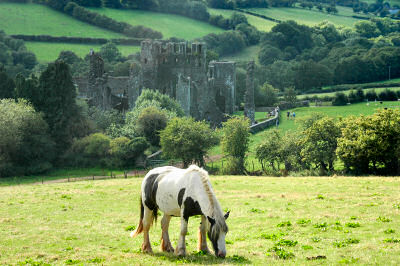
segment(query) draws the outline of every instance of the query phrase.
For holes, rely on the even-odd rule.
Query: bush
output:
[[[223,123],[223,127],[222,130],[223,134],[222,141],[222,150],[228,160],[228,168],[222,170],[225,172],[231,174],[243,174],[245,171],[245,156],[249,146],[250,128],[249,130],[250,122],[247,118],[242,118],[234,117]]]
[[[348,102],[347,96],[344,93],[338,92],[336,94],[335,92],[335,97],[333,101],[332,100],[332,105],[337,106],[342,106],[347,104]]]
[[[125,167],[134,166],[137,158],[148,148],[148,144],[144,138],[138,137],[140,138],[135,138],[131,140],[125,137],[121,137],[112,140],[110,144],[110,152],[109,150],[110,158],[107,164],[111,167],[121,168]]]
[[[183,161],[184,167],[186,167],[193,162],[201,166],[205,166],[204,157],[209,149],[218,143],[218,139],[215,133],[205,121],[196,121],[192,118],[184,117],[186,118],[174,118],[168,122],[167,126],[160,134],[160,142],[163,154],[167,158],[180,159]]]
[[[380,110],[376,113],[370,116],[350,117],[346,118],[343,123],[342,133],[338,141],[338,146],[336,152],[339,157],[344,163],[345,167],[348,172],[353,172],[359,174],[399,174],[400,136],[400,110]]]
[[[149,107],[144,109],[139,116],[137,121],[138,133],[143,136],[149,141],[151,145],[158,146],[160,145],[160,139],[159,132],[165,128],[167,124],[167,118],[166,113],[154,107]]]
[[[25,100],[21,99],[16,102],[11,99],[0,100],[0,177],[15,175],[37,174],[49,170],[52,166],[51,162],[54,156],[54,144],[50,139],[48,132],[48,126],[40,113],[36,112],[32,106]]]

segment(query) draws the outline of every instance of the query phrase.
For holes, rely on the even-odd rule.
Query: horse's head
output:
[[[210,240],[212,243],[213,248],[217,257],[225,258],[226,254],[226,252],[225,237],[228,231],[228,229],[227,225],[225,221],[229,216],[229,212],[228,212],[222,217],[224,218],[216,219],[207,216],[208,220],[210,224],[208,231],[208,236]]]

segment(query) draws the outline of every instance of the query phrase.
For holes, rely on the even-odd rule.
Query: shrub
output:
[[[32,106],[26,101],[21,99],[16,102],[11,99],[0,100],[0,177],[15,175],[34,174],[43,172],[50,169],[52,166],[51,162],[54,156],[54,143],[50,140],[48,132],[48,126],[40,113],[36,112]]]
[[[107,164],[112,167],[122,168],[123,167],[134,166],[137,158],[148,148],[148,144],[145,138],[139,137],[140,138],[135,138],[131,140],[125,137],[122,137],[111,140],[109,153],[110,155],[110,159]]]
[[[232,174],[243,174],[245,171],[245,156],[249,146],[250,136],[250,132],[249,127],[250,123],[247,118],[242,118],[234,117],[223,123],[223,127],[222,130],[223,134],[222,141],[222,150],[225,155],[228,159],[228,168],[222,170]]]
[[[184,117],[186,118],[174,118],[168,122],[167,127],[160,132],[160,142],[163,153],[164,156],[168,158],[180,159],[183,161],[184,167],[186,167],[193,162],[202,166],[204,165],[204,157],[209,149],[213,146],[217,144],[218,139],[213,130],[203,121],[196,121],[192,118]]]
[[[167,118],[166,113],[154,107],[148,107],[143,109],[137,120],[138,133],[146,138],[152,145],[159,146],[160,142],[159,132],[165,128],[167,124]]]
[[[338,92],[336,94],[335,92],[335,97],[333,101],[332,100],[332,105],[337,106],[339,106],[346,105],[348,101],[347,97],[344,93]]]

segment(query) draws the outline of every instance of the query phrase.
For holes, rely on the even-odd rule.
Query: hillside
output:
[[[176,15],[137,10],[128,10],[104,8],[92,8],[91,10],[105,15],[118,21],[125,22],[132,25],[142,25],[161,32],[165,38],[176,37],[190,40],[202,37],[210,33],[218,33],[223,32],[223,30],[210,24],[185,17]]]
[[[0,2],[0,29],[3,29],[7,34],[42,35],[77,37],[108,38],[124,38],[124,35],[110,31],[82,22],[62,13],[55,11],[47,6],[35,4],[25,4],[3,3]]]
[[[321,12],[317,10],[310,10],[298,8],[254,8],[248,9],[249,11],[275,19],[282,21],[291,20],[295,20],[297,23],[306,25],[311,26],[318,24],[323,21],[326,20],[330,22],[336,26],[340,26],[353,27],[356,22],[361,20],[351,17],[351,16],[356,14],[353,13],[351,8],[339,7],[338,5],[337,9],[339,11],[337,15],[329,14],[325,12]]]
[[[71,51],[80,57],[85,57],[89,53],[90,49],[94,49],[95,52],[99,52],[101,45],[89,44],[81,44],[59,43],[35,42],[25,42],[26,47],[31,51],[36,54],[37,58],[40,63],[44,63],[54,61],[58,56],[61,51]],[[140,51],[140,47],[136,46],[118,45],[117,47],[124,57],[135,53]]]

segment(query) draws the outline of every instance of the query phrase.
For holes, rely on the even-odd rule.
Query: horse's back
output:
[[[168,215],[179,216],[184,195],[189,193],[192,194],[194,188],[201,185],[201,173],[199,172],[200,168],[196,167],[190,167],[187,169],[181,169],[170,166],[163,167],[159,167],[152,170],[148,173],[143,181],[142,188],[142,195],[145,205],[151,209],[157,206],[162,211]]]

